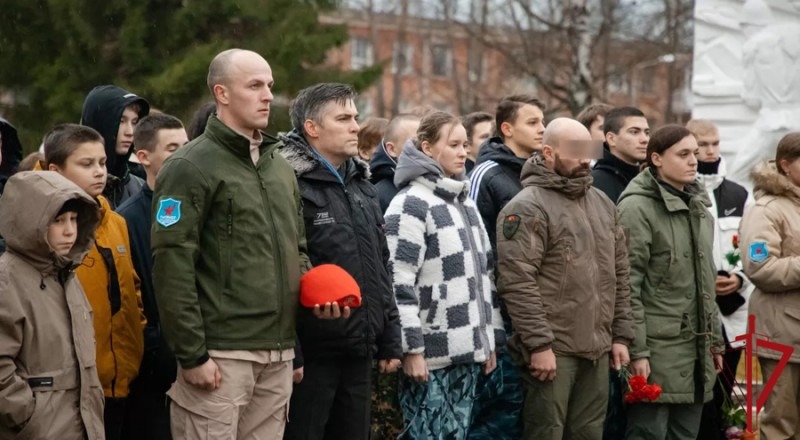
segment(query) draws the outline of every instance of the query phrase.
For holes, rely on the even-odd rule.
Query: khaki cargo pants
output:
[[[603,435],[603,426],[608,402],[609,384],[609,364],[607,356],[595,361],[575,357],[556,355],[557,366],[556,377],[553,381],[543,382],[533,377],[527,368],[520,369],[520,373],[525,389],[525,395],[523,411],[523,440],[559,440],[566,439],[601,440]]]
[[[220,388],[212,392],[200,389],[186,383],[179,367],[176,381],[168,393],[172,401],[170,407],[172,437],[176,440],[282,440],[287,419],[292,386],[292,361],[265,363],[237,359],[213,358],[220,370],[222,378]]]

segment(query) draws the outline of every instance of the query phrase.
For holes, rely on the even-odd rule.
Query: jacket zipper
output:
[[[285,269],[283,266],[284,262],[283,253],[277,234],[275,220],[269,198],[266,189],[266,184],[259,174],[257,164],[253,164],[249,161],[252,165],[252,169],[260,183],[262,200],[269,213],[269,217],[271,221],[270,229],[273,243],[277,251],[277,258],[273,257],[275,267],[279,281],[278,285],[282,288],[286,288],[289,286],[285,283],[284,274]],[[278,325],[278,339],[277,350],[281,352],[283,337],[282,326]],[[277,313],[282,317],[282,295],[276,295],[277,307]]]
[[[116,353],[114,347],[114,343],[113,318],[113,314],[109,318],[109,337],[110,349],[114,365],[114,374],[112,378],[111,385],[111,391],[112,399],[116,397],[115,387],[118,374],[118,369]],[[111,276],[109,271],[107,278],[107,288],[110,288],[111,284]]]
[[[487,330],[487,320],[485,314],[485,304],[487,304],[483,291],[483,278],[481,273],[479,272],[480,262],[477,251],[471,225],[466,214],[462,203],[456,201],[455,204],[465,226],[469,243],[471,248],[471,252],[476,280],[477,297],[480,301],[478,305],[479,318],[481,331],[480,335],[485,348],[487,359],[492,355],[490,350]],[[492,302],[487,303],[491,305]]]
[[[362,295],[361,302],[362,300],[362,306],[366,311],[366,323],[364,331],[365,333],[365,343],[367,355],[371,360],[372,355],[369,343],[369,337],[371,329],[369,318],[369,313],[368,302],[366,295]],[[344,192],[348,207],[352,218],[354,219],[353,205],[351,203],[350,193],[347,188],[342,179],[341,185]],[[363,257],[359,255],[359,265],[361,268],[361,273],[366,274]],[[353,229],[356,241],[357,248],[361,254],[360,249],[361,245],[360,245],[354,222]],[[359,198],[358,201],[362,215],[364,208],[363,203]],[[375,337],[375,342],[377,345],[377,334]]]

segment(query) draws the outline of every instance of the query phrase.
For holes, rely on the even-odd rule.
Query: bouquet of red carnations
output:
[[[628,386],[628,391],[624,398],[625,404],[633,404],[643,402],[653,402],[658,399],[661,394],[662,389],[659,385],[647,383],[647,379],[643,376],[639,375],[631,375],[627,368],[623,368],[619,371]]]

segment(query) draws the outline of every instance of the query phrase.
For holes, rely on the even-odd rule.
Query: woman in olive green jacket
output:
[[[630,352],[632,373],[646,377],[664,390],[656,402],[632,404],[628,412],[627,439],[696,439],[699,428],[703,403],[712,399],[712,391],[721,356],[712,356],[712,348],[724,347],[718,311],[714,298],[716,274],[712,253],[713,220],[707,208],[710,204],[705,191],[695,183],[698,147],[695,139],[683,126],[669,125],[658,130],[651,136],[647,149],[647,166],[628,186],[619,200],[620,220],[628,235],[631,272],[631,303],[635,321],[636,337]]]

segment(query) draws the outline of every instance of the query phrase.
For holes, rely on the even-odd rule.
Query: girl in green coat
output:
[[[712,354],[712,348],[724,349],[717,306],[714,300],[716,272],[712,255],[713,219],[708,210],[710,203],[704,190],[695,183],[698,147],[695,139],[686,128],[669,124],[653,133],[647,147],[646,167],[626,188],[619,200],[620,219],[628,236],[631,271],[631,303],[635,321],[636,338],[630,349],[632,374],[646,376],[649,382],[660,385],[664,391],[655,402],[632,404],[628,411],[627,439],[696,439],[700,423],[703,403],[712,400],[712,391],[721,356]]]

